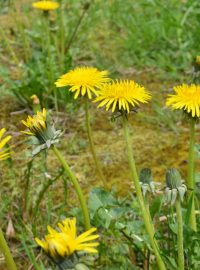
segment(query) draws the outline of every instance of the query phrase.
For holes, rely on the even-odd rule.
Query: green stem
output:
[[[195,153],[194,149],[195,145],[195,119],[191,119],[190,126],[190,137],[189,152],[188,171],[188,180],[187,185],[189,190],[188,193],[189,194],[188,198],[188,202],[191,202],[190,224],[190,226],[195,232],[197,229],[196,222],[195,209],[194,192],[195,182],[194,178],[195,178],[194,172],[195,160]]]
[[[149,203],[149,194],[146,194],[146,197],[144,198],[144,202],[149,216],[151,217]]]
[[[85,108],[86,124],[87,132],[90,148],[93,158],[96,168],[98,175],[102,182],[105,189],[107,189],[107,184],[104,176],[102,170],[101,166],[97,157],[95,149],[94,144],[92,137],[92,132],[90,124],[90,120],[88,106],[88,100],[86,96],[85,101]]]
[[[47,45],[46,43],[47,49],[47,53],[48,59],[47,64],[48,62],[48,73],[49,79],[48,77],[50,84],[50,91],[51,93],[53,89],[54,101],[56,112],[58,112],[58,106],[57,91],[53,85],[54,81],[54,79],[53,64],[51,50],[51,32],[50,27],[49,14],[47,11],[44,16],[46,27],[46,39]]]
[[[35,203],[35,205],[33,209],[33,216],[36,217],[39,207],[40,204],[49,187],[63,175],[64,169],[53,179],[49,179],[47,182],[45,181],[41,191],[40,191]]]
[[[156,240],[154,237],[155,233],[151,218],[145,205],[140,186],[134,158],[133,155],[132,147],[130,138],[127,115],[123,114],[123,125],[125,138],[127,151],[128,159],[131,173],[133,182],[134,182],[137,198],[138,199],[144,222],[147,234],[148,234],[152,248],[156,257],[157,263],[160,270],[166,270],[165,264],[164,263],[160,254],[159,248]]]
[[[183,239],[183,224],[181,208],[180,199],[177,199],[176,202],[175,206],[176,206],[177,221],[178,229],[177,241],[178,251],[178,269],[180,270],[184,270],[184,256]]]
[[[74,186],[76,192],[79,199],[79,200],[82,210],[84,218],[85,225],[85,229],[88,230],[90,227],[90,219],[88,210],[86,202],[80,186],[74,174],[63,157],[62,155],[57,148],[53,145],[52,150],[53,148],[54,153],[62,165],[70,179]]]
[[[17,270],[17,268],[12,256],[9,248],[4,237],[2,230],[0,228],[0,251],[1,249],[5,257],[6,262],[8,269],[9,270]]]
[[[93,1],[94,0],[91,0],[90,3],[86,3],[84,9],[83,7],[83,11],[76,25],[68,42],[65,48],[65,54],[67,54],[76,36],[80,26],[89,8]]]
[[[48,13],[46,14],[45,12],[44,18],[45,22],[44,20],[46,30],[45,39],[45,46],[47,46],[46,49],[47,50],[48,62],[47,62],[49,66],[48,68],[49,74],[48,72],[50,84],[51,83],[53,82],[53,74],[52,67],[51,50],[51,37],[50,28],[49,17]]]
[[[31,171],[33,163],[33,159],[29,162],[28,162],[26,171],[24,176],[25,180],[24,191],[23,210],[23,215],[24,217],[28,217],[29,213],[29,208],[30,204],[29,197],[30,193],[31,175]]]
[[[61,45],[60,50],[60,64],[61,72],[63,72],[64,66],[65,49],[65,31],[64,14],[64,4],[62,0],[60,11],[60,47]]]

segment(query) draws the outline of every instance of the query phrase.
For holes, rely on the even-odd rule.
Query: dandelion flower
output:
[[[32,153],[34,155],[38,154],[40,151],[51,147],[52,144],[58,143],[59,140],[58,140],[61,135],[62,134],[60,130],[55,130],[54,126],[48,123],[46,117],[46,113],[47,115],[46,109],[43,109],[41,113],[39,110],[36,114],[37,115],[29,116],[28,116],[26,121],[22,120],[22,122],[28,129],[28,131],[22,131],[22,133],[24,133],[28,135],[35,136],[38,140],[39,144]]]
[[[54,10],[58,8],[59,7],[59,3],[51,1],[39,1],[32,3],[32,7],[37,8],[35,9],[40,9],[44,11]]]
[[[11,136],[5,136],[3,140],[2,138],[6,131],[5,127],[4,129],[3,127],[0,131],[0,160],[4,160],[10,157],[10,150],[7,146],[6,148],[6,145],[11,138]]]
[[[76,251],[84,251],[90,253],[96,253],[98,252],[96,248],[98,246],[98,242],[92,242],[100,236],[92,233],[96,231],[96,228],[92,228],[85,232],[77,236],[76,227],[76,218],[68,218],[58,224],[59,231],[55,230],[48,226],[48,233],[45,237],[45,239],[41,240],[37,238],[34,239],[41,248],[50,256],[54,259],[64,258],[70,256]]]
[[[181,84],[183,85],[181,85],[174,87],[175,94],[170,94],[166,102],[167,107],[168,106],[173,108],[171,109],[181,109],[185,111],[193,117],[200,117],[200,85],[190,84],[192,85]]]
[[[116,109],[119,110],[123,110],[127,112],[128,114],[130,111],[130,107],[134,107],[139,105],[139,103],[147,103],[147,102],[151,97],[149,93],[145,90],[145,88],[139,85],[133,81],[123,80],[118,81],[113,81],[110,83],[104,84],[101,89],[100,88],[99,94],[94,101],[95,102],[100,102],[99,106],[97,107],[101,107],[105,106],[108,111],[111,107],[113,113]]]
[[[71,86],[70,87],[69,91],[70,91],[75,93],[74,98],[76,99],[79,95],[83,96],[87,95],[90,100],[92,98],[92,94],[97,95],[98,95],[98,89],[102,87],[104,83],[107,83],[110,79],[106,76],[108,76],[108,71],[99,71],[98,69],[91,67],[78,67],[61,76],[55,83],[57,87]]]
[[[41,112],[37,112],[37,114],[31,117],[32,116],[28,116],[28,117],[26,121],[22,120],[22,123],[29,129],[28,133],[27,131],[23,131],[23,133],[34,136],[35,135],[36,137],[39,133],[40,134],[45,131],[47,127],[46,120],[46,109],[42,109],[44,110]]]

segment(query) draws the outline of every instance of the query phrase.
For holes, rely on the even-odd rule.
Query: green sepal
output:
[[[174,168],[167,170],[166,175],[166,186],[170,188],[170,189],[177,188],[180,186],[181,186],[181,176],[178,170]]]

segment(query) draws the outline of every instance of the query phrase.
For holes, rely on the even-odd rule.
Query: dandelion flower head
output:
[[[44,11],[48,11],[57,9],[59,7],[59,3],[51,1],[38,1],[33,3],[32,2],[32,7],[38,9],[40,9]]]
[[[23,133],[30,135],[37,135],[41,133],[45,130],[46,130],[47,126],[46,121],[46,109],[42,109],[44,110],[41,112],[37,112],[37,114],[32,116],[28,116],[26,121],[22,120],[22,123],[30,130],[28,131],[23,131]]]
[[[181,109],[185,111],[193,117],[200,117],[200,85],[190,84],[192,85],[183,84],[175,87],[174,88],[175,93],[168,96],[166,103],[167,106],[172,107],[172,109]]]
[[[0,160],[4,160],[9,158],[10,156],[10,150],[7,146],[6,148],[6,145],[11,138],[10,134],[9,136],[5,136],[2,140],[2,138],[4,135],[6,131],[6,130],[7,129],[3,128],[1,129],[0,130]]]
[[[95,102],[100,102],[98,106],[98,107],[102,107],[105,106],[107,111],[111,108],[113,113],[116,110],[123,110],[128,113],[130,112],[130,107],[134,107],[139,105],[139,103],[147,103],[148,101],[151,97],[149,93],[147,92],[143,86],[141,86],[133,81],[123,80],[118,81],[118,80],[102,85],[104,86],[100,89],[99,94],[94,101]]]
[[[96,231],[96,228],[92,228],[85,232],[77,236],[76,225],[76,218],[68,218],[62,221],[63,222],[58,223],[59,231],[55,230],[48,226],[48,233],[45,237],[45,239],[41,240],[37,238],[34,239],[41,248],[50,256],[55,259],[67,257],[71,255],[76,251],[84,251],[90,253],[96,253],[98,252],[96,248],[99,243],[97,242],[92,242],[100,236],[92,233]]]
[[[89,99],[91,99],[93,94],[97,96],[98,94],[98,89],[102,87],[103,84],[108,82],[110,80],[108,77],[108,71],[100,71],[97,69],[93,67],[78,67],[61,76],[55,83],[57,87],[71,86],[70,87],[69,91],[75,93],[74,98],[76,99],[79,95],[83,96],[87,95]]]

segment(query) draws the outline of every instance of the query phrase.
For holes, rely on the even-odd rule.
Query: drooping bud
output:
[[[143,168],[140,173],[139,179],[141,183],[142,181],[143,185],[144,183],[149,184],[152,180],[152,174],[151,169],[147,168]]]
[[[147,192],[155,194],[155,183],[153,182],[151,169],[147,168],[143,168],[140,173],[139,178],[140,183],[143,195],[144,197],[147,193]]]
[[[184,196],[187,190],[187,188],[185,184],[184,185],[180,174],[178,170],[174,168],[170,169],[166,172],[166,180],[165,197],[166,203],[170,203],[172,205],[176,202],[177,198],[180,198],[181,201],[183,201]]]
[[[175,188],[179,188],[177,187],[181,186],[181,176],[178,170],[174,168],[170,169],[166,172],[166,183],[167,187],[171,189]]]

